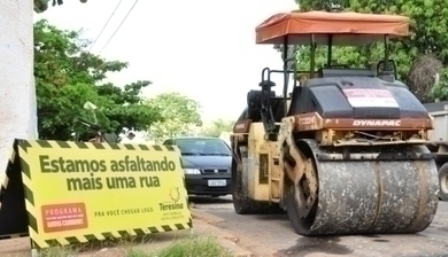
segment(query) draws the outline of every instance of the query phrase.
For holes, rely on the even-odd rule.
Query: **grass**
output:
[[[191,237],[193,238],[176,241],[168,247],[159,251],[151,253],[152,252],[146,252],[143,250],[139,250],[131,249],[128,252],[128,257],[231,257],[232,255],[225,249],[217,243],[213,237]]]
[[[232,257],[231,253],[220,245],[218,243],[214,237],[196,236],[193,235],[185,239],[180,239],[175,241],[167,247],[157,250],[150,250],[151,246],[151,242],[144,244],[138,244],[120,243],[114,247],[125,249],[127,257]],[[79,250],[67,247],[53,247],[40,251],[40,257],[74,257],[78,256]],[[95,253],[100,250],[96,250]]]
[[[75,257],[78,251],[75,249],[74,249],[67,247],[53,247],[40,251],[39,252],[39,257]]]

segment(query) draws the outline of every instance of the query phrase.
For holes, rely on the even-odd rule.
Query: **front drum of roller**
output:
[[[319,157],[336,152],[321,149],[313,140],[301,140],[302,146],[305,142],[313,153],[309,157],[313,159],[317,171],[318,189],[318,199],[307,217],[299,218],[298,203],[294,198],[294,185],[288,188],[286,194],[286,203],[290,220],[297,233],[304,235],[332,235],[355,234],[380,234],[413,233],[422,231],[430,225],[437,211],[439,184],[436,165],[433,159],[407,160],[371,160],[361,161],[323,160]],[[399,149],[414,153],[430,153],[425,146],[406,146]],[[373,148],[365,147],[365,152],[374,150]]]

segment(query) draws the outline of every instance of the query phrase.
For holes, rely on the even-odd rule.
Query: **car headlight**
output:
[[[198,169],[184,169],[185,174],[201,174],[200,170]]]

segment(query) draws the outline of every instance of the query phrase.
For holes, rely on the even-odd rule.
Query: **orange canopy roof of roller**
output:
[[[361,45],[382,39],[386,33],[392,38],[407,36],[409,32],[410,19],[408,17],[396,15],[370,14],[365,14],[350,12],[333,13],[321,11],[301,12],[294,11],[289,13],[279,13],[272,16],[256,27],[256,43],[261,44],[283,44],[285,36],[288,36],[288,44],[309,44],[310,40],[309,34],[314,34],[318,44],[327,44],[329,34],[333,34],[333,45]]]

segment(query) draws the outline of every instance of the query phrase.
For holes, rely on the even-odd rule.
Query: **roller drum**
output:
[[[377,234],[414,233],[422,231],[430,225],[435,215],[438,204],[438,181],[437,170],[434,160],[427,158],[423,158],[411,160],[383,160],[353,161],[331,160],[327,157],[336,152],[325,151],[318,147],[313,140],[305,140],[314,153],[314,160],[316,164],[318,181],[318,202],[314,220],[310,226],[308,235],[351,234]],[[403,146],[399,151],[417,155],[430,153],[425,146]],[[370,147],[365,150],[374,151]]]

